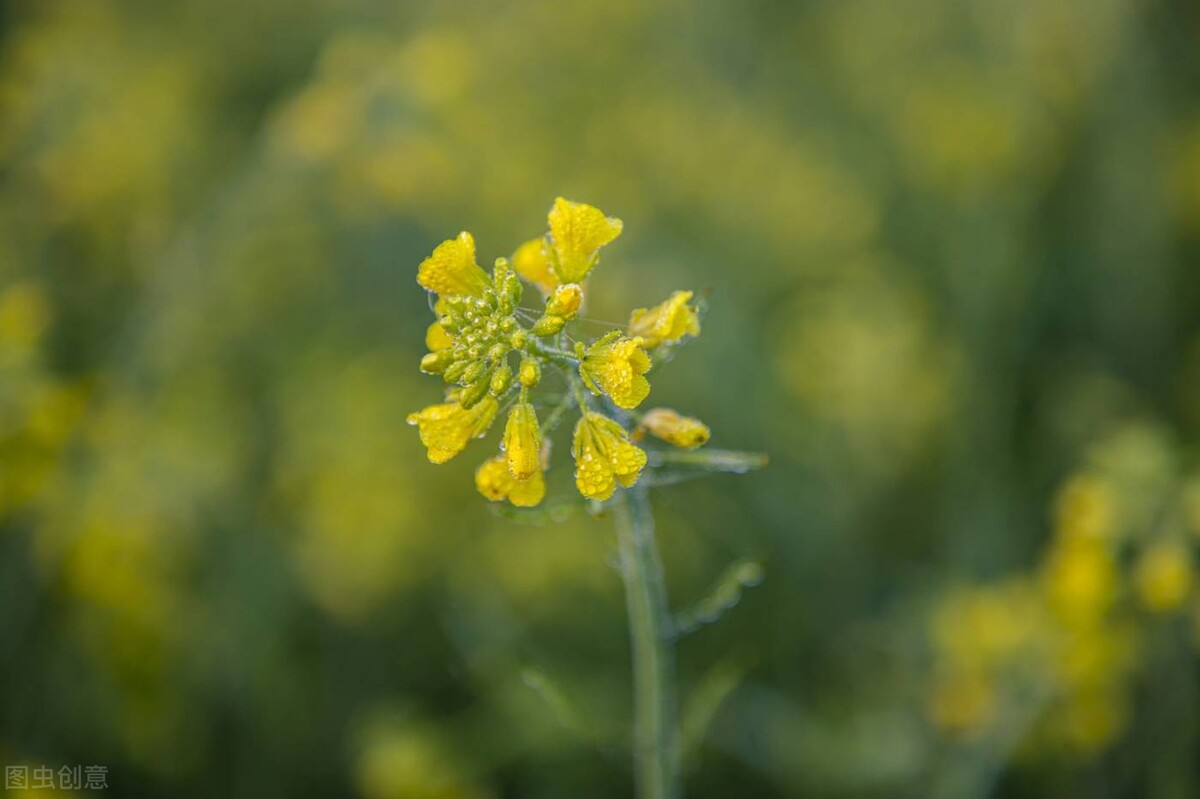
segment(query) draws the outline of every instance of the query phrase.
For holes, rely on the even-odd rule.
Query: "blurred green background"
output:
[[[578,511],[535,525],[504,518],[473,492],[471,473],[489,445],[440,468],[430,465],[405,414],[439,399],[439,382],[416,372],[429,312],[415,266],[441,239],[472,230],[484,264],[539,233],[556,194],[591,203],[626,222],[593,281],[591,315],[618,320],[682,287],[710,292],[704,335],[655,377],[651,400],[704,418],[717,446],[770,452],[768,471],[664,487],[654,492],[672,599],[681,608],[701,598],[734,560],[759,561],[767,578],[722,619],[681,641],[690,797],[1197,797],[1200,701],[1193,557],[1200,527],[1200,6],[1188,0],[941,0],[484,2],[8,0],[0,5],[0,753],[5,765],[105,764],[112,796],[470,799],[630,797],[628,644],[610,522]]]

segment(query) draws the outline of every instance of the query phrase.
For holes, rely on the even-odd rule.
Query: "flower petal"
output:
[[[467,410],[456,400],[446,403],[429,406],[406,417],[408,424],[418,426],[421,441],[427,448],[427,457],[432,463],[439,464],[445,463],[464,450],[471,439],[480,437],[486,433],[498,411],[498,403],[494,398],[487,397]]]
[[[605,216],[599,209],[586,204],[571,202],[559,196],[548,215],[553,258],[551,264],[560,281],[564,283],[576,283],[582,281],[596,263],[598,250],[618,237],[623,227],[621,220]]]
[[[488,275],[476,264],[475,243],[470,233],[463,231],[457,238],[444,241],[420,264],[417,281],[421,286],[440,295],[451,296],[457,295],[480,296],[489,285]]]

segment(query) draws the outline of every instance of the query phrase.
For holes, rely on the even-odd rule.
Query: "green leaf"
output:
[[[648,452],[648,462],[651,467],[673,466],[701,472],[709,472],[742,474],[767,467],[770,458],[766,453],[762,453],[709,449],[697,449],[695,450],[656,450]]]
[[[681,753],[685,768],[693,768],[701,746],[706,738],[718,713],[728,698],[743,681],[749,664],[737,658],[729,658],[718,663],[708,671],[686,701],[681,722]]]
[[[763,566],[758,562],[751,560],[741,560],[733,564],[724,571],[705,597],[691,607],[675,616],[674,629],[676,635],[681,636],[693,632],[703,626],[714,623],[724,616],[724,614],[740,602],[744,589],[760,585],[764,578]]]

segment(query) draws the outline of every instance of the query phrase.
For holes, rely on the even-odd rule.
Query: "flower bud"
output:
[[[490,347],[487,353],[487,359],[493,363],[496,363],[502,360],[508,352],[509,348],[507,344],[499,342]]]
[[[520,303],[523,292],[523,288],[519,277],[514,272],[508,272],[505,276],[502,293],[514,307]]]
[[[555,292],[546,302],[546,315],[561,317],[565,320],[569,320],[575,316],[581,305],[583,297],[582,289],[578,284],[570,283],[558,287]]]
[[[558,334],[565,327],[567,320],[560,316],[548,315],[544,315],[536,322],[532,328],[534,335],[544,338]]]
[[[463,383],[468,384],[473,384],[480,379],[487,368],[487,363],[483,360],[477,360],[470,364],[463,374],[462,379]]]
[[[512,381],[513,373],[511,368],[506,364],[502,364],[493,374],[490,383],[490,393],[497,396],[503,394],[508,388]]]
[[[443,377],[446,382],[453,383],[457,383],[471,364],[471,360],[461,359],[453,362],[443,371]]]
[[[520,384],[528,389],[534,387],[540,382],[541,374],[541,368],[539,363],[535,360],[531,358],[526,358],[521,361],[518,375]]]
[[[653,408],[643,415],[639,426],[661,440],[680,448],[696,448],[707,442],[710,436],[710,429],[698,419],[683,416],[670,408]]]
[[[436,352],[427,353],[422,359],[420,365],[421,371],[430,374],[436,374],[444,372],[453,362],[454,356],[450,350],[440,350]]]
[[[464,388],[460,395],[460,403],[463,408],[467,409],[471,408],[477,404],[488,394],[490,382],[486,375],[477,382]]]

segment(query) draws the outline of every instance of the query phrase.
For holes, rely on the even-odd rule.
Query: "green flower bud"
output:
[[[560,316],[556,316],[547,314],[542,316],[533,326],[532,331],[535,335],[543,338],[552,336],[557,334],[565,327],[567,320]]]
[[[443,372],[443,379],[449,383],[457,383],[463,375],[472,362],[466,359],[458,359],[449,365]]]
[[[439,350],[441,351],[428,353],[422,358],[420,365],[421,371],[430,374],[436,374],[441,373],[447,369],[454,361],[454,356],[451,350]]]
[[[477,382],[464,388],[459,397],[462,407],[468,409],[479,403],[488,393],[490,382],[488,376],[485,376]]]
[[[527,388],[531,388],[535,386],[540,382],[541,374],[541,366],[537,360],[530,358],[526,358],[521,361],[518,375],[521,385]]]
[[[490,393],[496,396],[503,394],[508,388],[512,381],[513,373],[511,368],[507,364],[503,364],[494,371],[490,383]]]
[[[508,272],[505,276],[502,293],[509,301],[514,306],[520,303],[523,293],[523,287],[519,277],[514,272]]]
[[[487,363],[482,360],[477,360],[470,364],[461,377],[464,384],[473,384],[480,379],[487,369]]]

